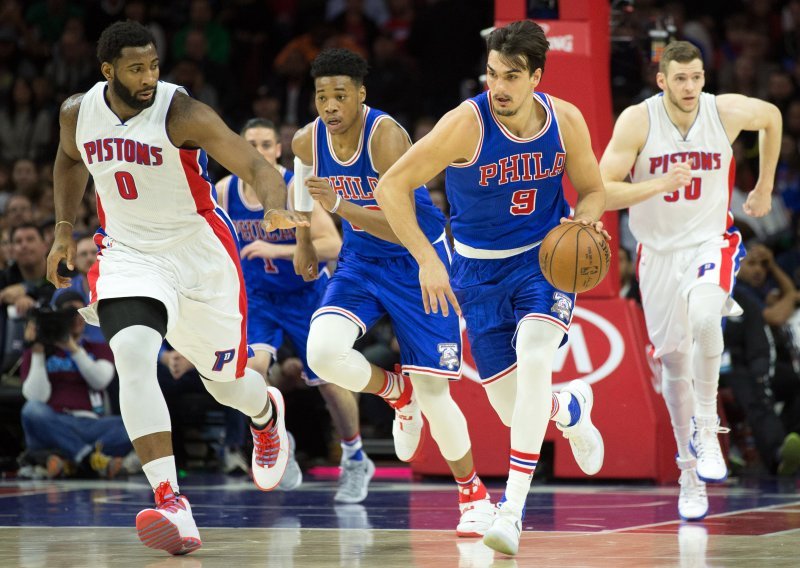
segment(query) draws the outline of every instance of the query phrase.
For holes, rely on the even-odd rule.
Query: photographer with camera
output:
[[[21,370],[23,395],[26,401],[22,411],[22,422],[29,454],[38,451],[47,450],[53,453],[47,458],[48,477],[74,473],[83,476],[114,477],[124,469],[128,472],[138,469],[132,447],[120,416],[105,416],[104,391],[115,377],[115,369],[108,346],[82,341],[85,323],[76,311],[86,305],[80,293],[71,291],[57,297],[53,310],[48,307],[34,309],[24,335],[31,346],[24,351]],[[59,458],[62,453],[66,460]]]

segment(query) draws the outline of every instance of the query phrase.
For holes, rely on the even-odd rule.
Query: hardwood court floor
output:
[[[203,540],[203,548],[186,557],[172,557],[141,546],[132,527],[136,512],[152,504],[150,491],[142,477],[126,482],[0,482],[0,568],[15,567],[225,567],[259,566],[289,568],[321,567],[438,568],[529,567],[631,567],[674,566],[698,568],[708,566],[787,567],[800,565],[800,497],[797,483],[763,482],[710,488],[711,512],[703,523],[679,523],[676,512],[677,488],[615,485],[551,485],[534,487],[529,497],[520,554],[512,559],[489,550],[476,539],[458,539],[453,532],[457,518],[455,489],[444,483],[373,482],[368,499],[361,505],[335,505],[332,500],[334,484],[328,481],[310,481],[292,493],[259,493],[249,482],[196,474],[180,488],[190,498]]]

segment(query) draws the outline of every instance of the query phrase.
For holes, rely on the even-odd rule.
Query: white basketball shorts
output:
[[[637,251],[637,271],[648,334],[654,348],[654,357],[658,358],[674,351],[689,353],[693,340],[689,324],[688,299],[690,291],[698,285],[709,283],[719,285],[726,293],[731,294],[740,262],[745,253],[740,233],[735,228],[725,235],[695,247],[660,253],[639,244]],[[730,296],[720,317],[741,314],[741,309]]]
[[[187,358],[206,379],[228,381],[243,376],[249,351],[246,340],[247,299],[235,239],[224,221],[213,222],[177,245],[163,251],[144,253],[108,237],[96,238],[101,247],[97,261],[89,273],[91,305],[81,311],[88,323],[98,325],[99,321],[96,308],[98,300],[126,297],[147,297],[159,300],[166,306],[168,316],[167,339],[171,346]]]

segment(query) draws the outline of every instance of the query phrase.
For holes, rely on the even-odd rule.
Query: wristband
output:
[[[342,201],[342,198],[340,194],[337,194],[337,197],[334,206],[328,212],[332,214],[336,213]]]

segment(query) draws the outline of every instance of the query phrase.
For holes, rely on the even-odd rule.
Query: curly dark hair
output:
[[[154,37],[148,29],[139,23],[134,21],[129,20],[127,21],[119,21],[107,27],[101,34],[97,44],[97,56],[100,63],[108,62],[113,64],[121,55],[122,49],[126,47],[143,47],[151,44],[155,45]]]
[[[368,65],[366,60],[359,55],[349,50],[340,48],[330,48],[322,51],[313,61],[311,67],[311,76],[315,79],[320,77],[343,76],[350,77],[355,84],[359,86],[363,84],[364,79],[368,72]]]

